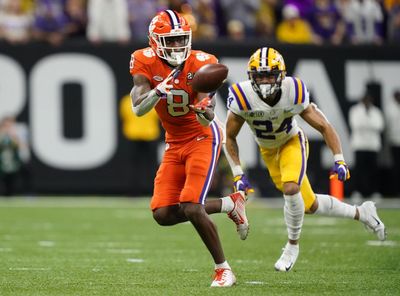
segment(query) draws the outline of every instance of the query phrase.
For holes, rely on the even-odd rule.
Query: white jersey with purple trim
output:
[[[297,78],[288,76],[282,81],[281,90],[281,98],[274,106],[270,106],[262,100],[254,90],[249,80],[234,84],[229,87],[229,95],[227,101],[227,106],[230,111],[243,118],[247,123],[251,129],[259,146],[266,148],[276,148],[281,146],[297,133],[300,129],[294,117],[295,115],[299,114],[309,106],[309,93],[303,81]]]

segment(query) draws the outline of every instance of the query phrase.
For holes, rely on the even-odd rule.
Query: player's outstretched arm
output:
[[[241,166],[239,154],[239,148],[237,142],[237,136],[241,129],[244,123],[244,119],[233,113],[229,110],[226,123],[226,142],[223,148],[227,159],[232,171],[235,191],[244,191],[246,194],[254,191],[249,181],[243,171]]]
[[[138,74],[133,76],[133,81],[134,85],[130,93],[132,104],[132,110],[137,116],[141,116],[145,114],[151,110],[159,100],[161,98],[156,94],[155,90],[151,90],[151,86],[149,80],[145,76]]]
[[[145,114],[151,110],[158,102],[161,98],[165,98],[170,92],[170,90],[173,86],[171,82],[175,75],[179,70],[174,68],[167,77],[153,89],[151,89],[150,81],[144,75],[136,74],[133,78],[134,86],[131,91],[130,95],[132,100],[132,107],[133,111],[137,116],[141,116]]]
[[[327,119],[321,110],[313,103],[312,103],[300,114],[303,119],[314,128],[319,131],[322,135],[327,145],[333,153],[334,157],[334,166],[332,169],[333,176],[337,176],[338,180],[344,181],[350,178],[350,173],[347,165],[345,162],[342,150],[340,139],[336,131]]]
[[[189,108],[196,113],[196,117],[199,123],[203,126],[209,126],[213,120],[215,116],[214,110],[215,108],[216,102],[214,94],[199,93],[197,97],[202,98],[197,104],[193,105],[189,105]]]

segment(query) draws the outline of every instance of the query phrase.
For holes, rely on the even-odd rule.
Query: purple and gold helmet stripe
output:
[[[212,130],[213,135],[212,152],[212,156],[204,186],[203,186],[201,194],[199,198],[199,203],[201,204],[205,204],[206,197],[212,182],[212,180],[216,167],[219,155],[222,142],[221,139],[222,135],[218,125],[215,121],[213,121],[210,126]]]
[[[300,79],[292,77],[295,87],[295,95],[294,104],[299,104],[304,103],[305,99],[305,89],[304,84]]]
[[[251,107],[242,89],[239,84],[233,84],[230,88],[230,89],[234,95],[235,98],[240,109],[240,110],[244,110],[246,111],[251,110]]]
[[[300,174],[297,184],[300,185],[302,184],[303,179],[305,175],[307,162],[307,148],[306,146],[307,144],[305,136],[302,130],[301,129],[298,133],[299,140],[301,148],[301,152],[302,162]]]
[[[172,28],[175,29],[177,28],[181,28],[181,24],[179,20],[179,16],[177,15],[175,11],[171,10],[165,10],[165,11],[168,15],[170,19]]]

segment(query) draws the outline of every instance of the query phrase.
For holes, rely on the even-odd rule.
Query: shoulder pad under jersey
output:
[[[147,48],[137,50],[132,54],[134,57],[134,62],[136,61],[140,62],[144,64],[149,64],[153,63],[156,59],[156,55],[151,47],[147,47]]]
[[[242,113],[241,112],[250,110],[251,108],[249,101],[246,95],[247,91],[246,88],[251,87],[251,85],[250,81],[243,81],[245,82],[241,82],[233,84],[229,87],[229,92],[227,100],[227,108],[234,113],[239,115]]]
[[[207,64],[213,64],[218,63],[218,59],[213,55],[199,50],[192,50],[191,53],[190,58],[194,65],[199,68],[204,65]]]
[[[147,48],[137,50],[131,54],[130,67],[130,71],[131,75],[140,74],[144,75],[150,80],[152,79],[148,73],[148,71],[147,66],[152,64],[156,61],[156,57],[154,51],[149,47]]]
[[[285,99],[287,100],[287,104],[294,107],[294,113],[300,113],[307,108],[310,102],[309,93],[305,84],[301,79],[294,77],[287,76],[283,82],[283,87],[287,88],[287,96]]]

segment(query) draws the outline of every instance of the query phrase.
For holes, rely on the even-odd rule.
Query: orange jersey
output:
[[[166,142],[188,141],[198,136],[212,136],[212,132],[210,127],[203,127],[197,120],[194,112],[190,110],[188,106],[198,103],[198,93],[192,89],[191,82],[195,72],[204,65],[218,62],[217,58],[213,55],[197,50],[192,50],[190,55],[184,63],[184,67],[172,82],[173,86],[171,90],[171,95],[168,95],[166,99],[162,99],[156,104],[155,108],[161,121],[162,125],[166,132]],[[133,76],[137,74],[144,75],[149,80],[152,88],[156,87],[159,83],[165,79],[172,70],[162,59],[158,57],[150,47],[134,51],[131,57],[130,68],[130,72]]]

